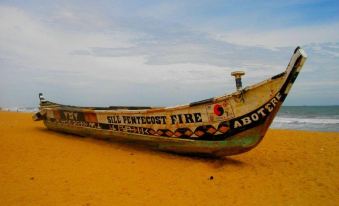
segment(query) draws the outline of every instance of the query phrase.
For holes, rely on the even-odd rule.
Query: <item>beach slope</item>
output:
[[[1,205],[150,205],[335,205],[339,204],[339,133],[278,130],[270,130],[259,146],[250,152],[236,156],[218,159],[211,159],[176,155],[147,149],[130,145],[57,133],[48,130],[44,127],[42,122],[33,122],[29,113],[0,112],[0,199]]]

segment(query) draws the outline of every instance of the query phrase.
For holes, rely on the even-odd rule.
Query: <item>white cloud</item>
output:
[[[293,48],[276,48],[272,51],[266,48],[284,45],[290,46],[300,39],[306,43],[314,41],[321,37],[330,40],[338,40],[335,35],[338,29],[330,27],[321,27],[329,32],[319,31],[303,39],[302,36],[311,32],[313,28],[269,32],[266,36],[261,33],[253,33],[253,39],[247,38],[243,31],[213,36],[195,32],[182,25],[164,25],[158,22],[147,21],[148,25],[143,25],[144,21],[131,22],[129,29],[99,15],[95,15],[63,8],[50,14],[50,18],[39,17],[20,9],[13,7],[0,6],[0,91],[1,95],[0,106],[11,106],[18,102],[25,102],[27,106],[37,105],[36,94],[41,91],[45,91],[56,100],[62,99],[63,103],[88,105],[133,104],[143,104],[169,105],[188,102],[219,95],[234,90],[234,79],[229,75],[232,70],[244,70],[248,74],[244,78],[244,85],[248,85],[280,72],[285,68]],[[332,82],[337,73],[333,68],[337,65],[338,44],[317,44],[307,47],[310,52],[310,61],[307,78],[301,78],[300,90],[316,85],[306,83],[318,78],[319,66],[323,67],[321,74]],[[265,42],[265,48],[247,45],[257,45]],[[335,83],[326,85],[332,88]],[[233,39],[236,44],[228,43]],[[300,101],[298,94],[294,98]],[[164,13],[163,19],[169,14]],[[299,35],[292,36],[296,31]],[[309,100],[312,93],[308,93]],[[166,10],[166,5],[161,7]]]
[[[51,26],[45,24],[42,20],[32,16],[19,9],[12,7],[0,7],[0,40],[1,49],[9,53],[18,55],[21,57],[25,56],[29,59],[34,59],[39,60],[39,64],[45,61],[54,61],[62,56],[63,58],[67,57],[69,53],[77,49],[85,49],[89,47],[101,46],[118,47],[128,47],[134,45],[129,42],[130,35],[127,33],[121,34],[118,32],[105,33],[95,32],[87,32],[87,33],[63,30],[59,28],[56,29]],[[76,21],[80,22],[80,16]]]
[[[224,79],[221,75],[225,70],[215,66],[187,64],[183,63],[172,65],[145,65],[146,59],[141,53],[130,56],[111,57],[90,55],[74,55],[74,51],[85,51],[92,47],[124,48],[134,46],[133,37],[130,33],[121,31],[114,33],[108,33],[89,32],[85,33],[73,31],[63,30],[59,27],[54,28],[37,18],[19,9],[11,7],[0,7],[0,53],[4,61],[0,62],[1,66],[1,94],[8,94],[8,90],[13,90],[12,94],[19,96],[9,96],[5,99],[1,99],[1,104],[10,104],[7,102],[15,102],[13,98],[18,102],[27,101],[22,99],[18,90],[30,93],[40,89],[47,91],[59,90],[57,95],[68,97],[76,93],[80,99],[83,95],[94,96],[98,93],[109,97],[103,103],[107,102],[119,94],[145,105],[146,99],[134,99],[133,95],[151,90],[147,85],[160,85],[164,90],[169,89],[173,86],[187,92],[186,95],[190,93],[190,86],[199,85],[196,92],[200,90],[205,91],[204,87],[217,79],[223,83]],[[180,103],[181,99],[171,97],[174,91],[172,89],[166,97],[161,98],[165,100]],[[202,73],[207,70],[216,77],[205,79]],[[17,84],[27,84],[13,87],[14,77]],[[141,84],[140,89],[145,91],[131,91],[138,88]],[[95,103],[95,99],[90,99],[88,103]],[[156,101],[166,103],[159,97]],[[161,94],[157,95],[166,95],[166,91]],[[121,94],[128,91],[130,94]],[[79,22],[79,17],[74,19]],[[31,98],[36,98],[34,93]],[[175,86],[178,82],[182,83]]]
[[[322,25],[304,26],[291,28],[287,28],[276,30],[271,31],[249,30],[238,30],[225,33],[213,33],[210,35],[219,40],[227,42],[231,42],[237,44],[251,46],[263,46],[269,48],[281,47],[292,46],[294,47],[300,45],[300,46],[315,43],[339,42],[339,23],[333,23],[329,24]]]

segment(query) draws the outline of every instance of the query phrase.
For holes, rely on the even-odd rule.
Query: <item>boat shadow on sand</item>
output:
[[[64,138],[71,139],[77,141],[82,141],[89,142],[92,144],[100,145],[102,147],[114,147],[114,149],[123,150],[129,153],[129,155],[134,155],[139,152],[149,155],[156,155],[160,157],[165,159],[178,161],[179,160],[201,162],[207,163],[209,165],[214,168],[221,168],[225,166],[232,166],[240,168],[248,166],[246,162],[227,156],[222,157],[216,156],[196,154],[181,153],[177,153],[169,151],[163,151],[149,145],[139,144],[136,142],[121,140],[104,139],[89,137],[91,136],[83,136],[75,135],[67,133],[56,133],[46,128],[39,127],[34,128],[40,133],[47,134],[59,138]]]

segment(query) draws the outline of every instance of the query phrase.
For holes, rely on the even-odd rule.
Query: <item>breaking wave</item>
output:
[[[320,118],[316,119],[318,118],[292,118],[280,117],[276,117],[274,121],[274,123],[279,124],[277,123],[293,124],[297,123],[298,124],[308,124],[306,123],[315,124],[339,124],[339,119]]]
[[[283,129],[304,130],[325,131],[332,131],[339,132],[339,119],[323,118],[300,118],[290,117],[292,118],[285,117],[281,117],[277,116],[274,120],[271,126],[273,128]]]

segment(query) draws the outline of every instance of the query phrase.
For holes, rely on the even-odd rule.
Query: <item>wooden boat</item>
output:
[[[187,153],[217,156],[223,156],[239,154],[250,150],[260,143],[291,88],[299,73],[307,57],[305,52],[297,46],[285,71],[259,83],[243,88],[241,84],[241,76],[244,72],[235,72],[231,74],[236,78],[237,91],[231,94],[173,107],[128,107],[114,106],[105,108],[99,107],[78,107],[58,104],[48,101],[40,94],[40,109],[32,118],[37,121],[42,120],[48,129],[83,136],[89,136],[119,140],[124,140],[149,145],[158,149],[180,153]]]

